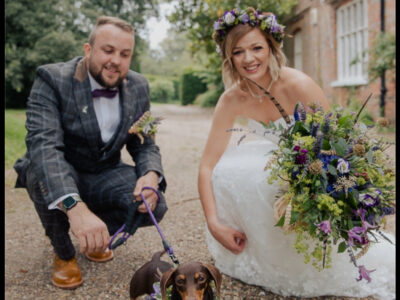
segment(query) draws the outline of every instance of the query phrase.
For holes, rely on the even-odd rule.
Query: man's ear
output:
[[[84,48],[85,57],[88,58],[90,57],[91,49],[92,48],[90,44],[89,43],[85,43],[83,48]]]

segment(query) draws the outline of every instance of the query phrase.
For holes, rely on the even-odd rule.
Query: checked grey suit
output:
[[[150,171],[156,171],[163,178],[159,185],[160,191],[164,192],[166,187],[159,149],[151,138],[146,137],[142,145],[137,135],[130,135],[128,131],[134,120],[150,108],[148,82],[142,75],[130,70],[126,78],[119,87],[120,111],[121,121],[114,135],[107,143],[103,143],[93,104],[90,82],[85,64],[85,58],[77,57],[67,62],[40,66],[27,103],[27,116],[26,127],[28,131],[26,139],[27,153],[15,163],[14,167],[18,174],[16,187],[25,187],[33,201],[42,223],[60,259],[68,259],[76,254],[68,234],[69,224],[66,215],[58,209],[48,210],[48,205],[63,195],[74,193],[79,194],[88,207],[106,223],[110,234],[114,233],[125,221],[128,205],[133,199],[133,192],[137,179]],[[167,209],[163,196],[153,213],[158,221],[161,220]],[[125,145],[136,166],[125,165],[121,161],[121,150]],[[147,216],[143,226],[152,225],[151,220]]]

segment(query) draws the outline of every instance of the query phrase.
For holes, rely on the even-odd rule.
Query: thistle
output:
[[[389,123],[388,119],[387,119],[383,117],[382,117],[377,120],[377,124],[382,127],[388,127]]]
[[[319,160],[317,160],[313,162],[309,165],[309,170],[311,174],[317,175],[321,173],[322,171],[323,165],[322,161],[318,159]]]
[[[352,150],[355,155],[362,157],[365,155],[365,148],[364,146],[360,144],[355,144],[357,145],[354,145]]]

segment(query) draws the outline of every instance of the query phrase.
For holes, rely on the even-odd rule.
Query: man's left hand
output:
[[[143,201],[139,194],[142,192],[142,188],[146,186],[152,187],[158,191],[158,184],[159,178],[157,173],[153,171],[150,171],[138,179],[136,185],[135,189],[133,193],[136,201]],[[149,189],[143,190],[143,195],[149,207],[153,212],[157,205],[158,198],[156,193]],[[140,213],[145,213],[148,211],[143,203],[137,209]]]

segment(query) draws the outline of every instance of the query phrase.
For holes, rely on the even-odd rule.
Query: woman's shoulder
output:
[[[235,84],[224,91],[221,95],[218,101],[217,106],[218,107],[225,107],[227,106],[232,108],[233,109],[240,109],[240,108],[244,103],[247,98],[245,93],[238,84]]]
[[[283,67],[280,76],[284,82],[286,87],[290,88],[291,89],[298,89],[307,88],[307,86],[315,84],[315,83],[311,77],[301,71],[298,70],[293,68],[287,67]]]
[[[304,103],[313,102],[321,103],[325,107],[327,104],[326,99],[321,88],[317,84],[311,77],[301,71],[288,67],[284,67],[281,72],[281,77],[285,92],[292,99],[300,100]]]

